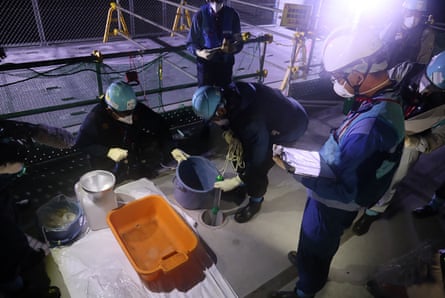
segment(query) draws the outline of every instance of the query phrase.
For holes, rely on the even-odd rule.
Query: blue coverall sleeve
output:
[[[336,162],[334,171],[337,179],[332,179],[321,177],[303,177],[301,180],[302,184],[312,190],[320,196],[324,198],[339,201],[345,203],[349,203],[357,198],[359,183],[359,179],[371,179],[368,177],[358,177],[359,167],[365,163],[369,164],[369,160],[373,158],[376,152],[381,152],[389,149],[393,144],[385,144],[385,138],[382,134],[381,130],[372,129],[368,134],[362,133],[356,133],[352,132],[344,138],[339,149],[339,155]],[[376,159],[374,163],[370,163],[376,168],[369,168],[366,172],[370,175],[375,176],[377,168],[383,160]]]
[[[203,48],[204,40],[203,41],[202,25],[201,27],[202,21],[202,13],[200,9],[199,11],[197,11],[193,17],[192,21],[192,25],[189,31],[186,42],[187,49],[191,54],[196,55],[196,50],[199,50]]]
[[[239,41],[236,46],[236,51],[232,54],[235,54],[241,52],[244,44],[241,39],[241,27],[239,14],[235,11],[234,10],[233,22],[232,26],[233,30],[233,34],[239,38],[240,39],[240,43]]]

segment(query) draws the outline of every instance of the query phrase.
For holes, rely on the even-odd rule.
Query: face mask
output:
[[[133,124],[133,120],[132,115],[130,115],[123,117],[119,117],[117,120],[124,123],[131,125]]]
[[[413,16],[408,16],[410,17],[405,17],[404,20],[403,24],[405,27],[409,29],[414,27],[418,25],[419,23],[419,19],[417,17]]]
[[[215,13],[216,13],[220,10],[222,9],[223,5],[223,3],[210,2],[210,6]]]
[[[333,88],[335,93],[341,97],[345,98],[349,98],[354,97],[354,94],[350,93],[345,87],[345,86],[347,82],[345,81],[342,86],[336,79],[333,86]]]

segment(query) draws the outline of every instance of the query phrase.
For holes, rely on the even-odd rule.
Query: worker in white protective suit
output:
[[[405,0],[402,5],[402,14],[399,18],[395,18],[393,22],[386,27],[381,36],[388,59],[389,69],[398,64],[406,61],[427,64],[433,55],[436,35],[434,31],[429,25],[427,19],[428,15],[427,8],[427,0]]]
[[[434,150],[443,145],[445,141],[445,118],[445,68],[445,51],[432,58],[431,62],[426,66],[419,64],[406,62],[398,65],[389,71],[390,78],[398,82],[398,87],[404,96],[405,128],[406,132],[405,145],[400,164],[389,189],[374,206],[366,210],[362,216],[354,223],[353,230],[356,235],[362,235],[367,233],[372,223],[381,217],[388,207],[396,192],[398,185],[407,174],[408,171],[419,158],[421,153],[429,153]],[[414,215],[423,216],[436,213],[438,208],[442,203],[439,204],[442,195],[437,196],[435,194],[432,205],[428,204],[425,208],[414,211]]]

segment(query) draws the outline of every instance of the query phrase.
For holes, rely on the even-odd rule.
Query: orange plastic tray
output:
[[[150,281],[156,278],[160,272],[165,273],[174,269],[187,261],[189,253],[196,248],[198,241],[197,237],[191,229],[169,204],[165,199],[157,195],[152,195],[133,201],[122,207],[109,212],[107,216],[107,222],[113,233],[127,257],[136,271],[143,280]]]

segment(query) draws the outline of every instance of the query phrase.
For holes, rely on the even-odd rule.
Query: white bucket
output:
[[[111,172],[100,170],[96,170],[84,174],[75,185],[75,189],[76,195],[84,211],[89,227],[93,230],[99,230],[108,227],[106,219],[108,212],[117,207],[117,200],[113,189],[115,185],[115,177]]]

